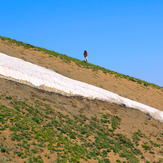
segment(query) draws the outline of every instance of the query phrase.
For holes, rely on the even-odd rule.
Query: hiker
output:
[[[88,54],[88,53],[85,49],[84,52],[85,62],[88,63],[88,56],[87,58]]]

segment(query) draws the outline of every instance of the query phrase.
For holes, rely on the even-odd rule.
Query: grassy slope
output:
[[[117,77],[124,78],[140,84],[143,84],[145,86],[152,86],[159,89],[163,87],[158,86],[158,85],[141,80],[133,77],[131,77],[128,75],[121,74],[117,72],[112,71],[96,65],[88,63],[89,64],[85,64],[84,62],[74,58],[68,56],[63,54],[58,53],[54,51],[49,50],[42,48],[38,47],[25,43],[9,38],[4,37],[0,36],[1,41],[2,40],[6,40],[10,43],[16,43],[16,45],[21,46],[22,46],[26,49],[30,49],[31,48],[35,50],[36,51],[41,51],[47,54],[54,56],[59,57],[65,61],[66,62],[74,62],[79,66],[81,66],[85,68],[92,69],[95,71],[98,70],[102,70],[104,74],[105,73],[115,74],[116,76]]]
[[[25,96],[21,98],[15,95],[12,95],[6,91],[5,93],[1,91],[0,96],[0,143],[1,161],[9,161],[14,162],[18,160],[21,162],[65,162],[96,162],[107,163],[114,157],[116,158],[116,162],[124,162],[136,163],[145,160],[145,162],[149,161],[150,155],[161,155],[163,146],[161,142],[163,134],[159,130],[153,135],[147,136],[139,128],[136,132],[132,132],[131,139],[117,131],[120,127],[122,118],[114,114],[100,112],[98,116],[94,115],[88,117],[81,113],[77,116],[67,112],[63,112],[63,108],[65,107],[66,97],[61,103],[60,107],[56,105],[52,102],[51,104],[47,103],[46,100],[39,97]],[[154,159],[158,162],[162,161],[160,157]],[[22,86],[27,90],[29,86]],[[13,86],[15,82],[9,82]],[[83,99],[79,99],[83,104]],[[19,87],[20,83],[15,85]],[[147,154],[147,158],[143,157]],[[42,93],[46,95],[46,92]],[[75,104],[73,104],[75,109]]]
[[[10,94],[11,90],[8,89],[0,90],[0,161],[5,162],[9,161],[12,162],[19,160],[19,162],[77,162],[108,162],[113,161],[113,157],[117,158],[113,162],[128,162],[134,163],[142,161],[146,162],[150,161],[150,156],[154,155],[156,162],[160,162],[163,161],[160,156],[163,152],[162,145],[163,133],[157,125],[154,122],[150,124],[156,127],[157,131],[153,136],[152,132],[147,135],[141,130],[137,128],[137,130],[129,134],[132,136],[126,136],[126,134],[122,134],[119,130],[123,121],[122,117],[114,113],[110,114],[101,111],[100,114],[88,116],[79,111],[78,115],[73,115],[72,112],[63,111],[63,108],[67,106],[65,103],[67,97],[62,100],[60,105],[55,106],[53,101],[49,104],[45,98],[40,98],[40,93],[37,94],[37,97],[33,98],[32,95],[27,95],[20,99],[17,94],[21,84],[15,84],[17,87],[12,95]],[[51,55],[58,56],[67,62],[74,62],[80,66],[96,70],[100,69],[105,73],[112,73],[117,74],[117,77],[123,77],[147,86],[151,84],[140,80],[111,71],[105,69],[91,64],[84,64],[82,61],[51,51],[20,42],[7,38],[1,37],[1,39],[23,46],[26,48],[31,48],[42,51]],[[106,109],[102,102],[96,107]],[[148,122],[143,122],[144,126],[149,128],[153,126],[148,126]],[[84,103],[84,99],[79,99],[77,103]],[[72,103],[74,111],[77,107],[76,104]],[[24,89],[27,93],[28,86],[23,86]],[[15,82],[8,83],[12,88]],[[90,109],[88,103],[84,109]],[[159,88],[161,87],[152,84],[155,87]],[[95,102],[88,101],[93,105]],[[33,92],[36,89],[31,88]],[[129,131],[124,130],[126,133]],[[46,92],[42,93],[46,95]],[[124,107],[125,112],[127,112]]]

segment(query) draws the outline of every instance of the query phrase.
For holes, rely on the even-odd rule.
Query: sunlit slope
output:
[[[162,155],[163,151],[162,145],[163,139],[163,124],[152,118],[149,114],[145,114],[135,109],[126,108],[122,105],[115,104],[104,101],[90,99],[79,96],[66,96],[59,93],[50,92],[13,81],[0,78],[0,162],[18,162],[22,163],[29,162],[46,162],[71,162],[110,163],[121,162],[125,163],[154,162],[161,163],[163,159]],[[97,86],[117,94],[154,107],[163,111],[162,88],[158,87],[148,86],[144,83],[141,84],[121,77],[117,74],[104,73],[103,70],[96,70],[90,67],[90,65],[83,62],[68,61],[63,55],[57,53],[58,57],[49,54],[49,51],[26,44],[3,38],[0,42],[0,52],[19,58],[37,65],[53,70],[58,73],[73,79]]]
[[[92,99],[96,99],[103,100],[130,108],[137,109],[147,114],[148,114],[157,120],[158,120],[163,123],[163,112],[156,109],[148,106],[120,96],[116,94],[101,88],[75,80],[65,77],[51,70],[45,68],[17,58],[9,56],[3,53],[0,53],[0,75],[5,78],[29,84],[29,83],[37,87],[42,89],[64,94],[71,96],[81,96],[86,97]]]
[[[163,161],[162,156],[163,127],[161,123],[155,120],[149,116],[137,110],[123,107],[112,103],[95,100],[91,100],[80,96],[70,97],[64,96],[60,94],[45,91],[16,82],[4,79],[0,79],[0,162],[20,162],[18,163],[32,162],[48,163],[53,162],[65,162],[104,163],[102,162],[108,163],[121,162],[125,163],[154,162],[160,163]]]
[[[111,71],[105,69],[91,64],[86,64],[82,61],[80,61],[58,53],[41,48],[40,48],[27,44],[2,37],[1,36],[0,47],[0,51],[11,56],[14,56],[30,62],[53,70],[61,74],[70,78],[85,82],[108,90],[122,96],[142,103],[158,109],[163,110],[163,90],[160,86],[152,85],[143,81]]]

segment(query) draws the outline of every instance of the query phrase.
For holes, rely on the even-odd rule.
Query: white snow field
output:
[[[121,105],[125,105],[125,106],[130,108],[137,109],[151,116],[155,119],[161,121],[159,122],[163,122],[163,111],[161,111],[151,107],[123,97],[119,96],[119,95],[98,87],[82,82],[74,80],[59,74],[54,71],[45,68],[31,63],[17,58],[6,55],[7,54],[0,53],[0,76],[1,78],[5,78],[30,85],[43,89],[54,92],[57,92],[71,96],[78,95],[93,99],[97,99],[107,101]]]

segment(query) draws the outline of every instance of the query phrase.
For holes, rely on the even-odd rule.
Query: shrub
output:
[[[1,147],[1,152],[4,153],[6,152],[6,149],[3,147]]]
[[[142,144],[142,146],[145,150],[149,150],[150,148],[151,147],[147,144],[146,143]]]

